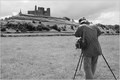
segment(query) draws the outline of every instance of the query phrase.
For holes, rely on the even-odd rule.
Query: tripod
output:
[[[81,68],[83,59],[83,53],[81,51],[81,54],[79,58],[79,61],[78,61],[76,69],[74,75],[73,80],[75,80],[75,77],[78,70],[78,66],[80,71]],[[80,68],[79,66],[80,63]]]
[[[73,80],[75,80],[75,78],[78,68],[78,66],[80,71],[81,69],[81,68],[83,60],[83,54],[82,51],[78,62],[77,65],[74,75]],[[102,55],[102,56],[106,63],[108,67],[113,75],[115,79],[116,80],[118,79],[116,77],[109,65],[103,54]],[[80,64],[80,68],[79,65],[79,63]]]
[[[102,56],[106,63],[108,67],[113,75],[115,79],[116,80],[118,79],[116,77],[109,65],[103,54],[102,55]]]

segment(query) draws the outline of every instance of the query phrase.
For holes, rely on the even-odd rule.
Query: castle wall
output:
[[[28,11],[28,14],[35,14],[35,11]]]

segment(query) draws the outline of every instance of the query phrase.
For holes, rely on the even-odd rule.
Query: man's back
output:
[[[99,36],[101,32],[100,31],[97,27],[98,26],[92,25],[88,25],[82,24],[84,25],[81,25],[78,29],[75,34],[76,37],[82,37],[84,34],[84,38],[87,40],[88,46],[88,48],[84,50],[83,51],[85,56],[91,56],[89,57],[93,56],[97,56],[100,55],[102,51],[101,52],[101,48],[100,45],[98,41],[98,36]]]

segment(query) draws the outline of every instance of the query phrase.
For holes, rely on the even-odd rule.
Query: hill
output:
[[[24,14],[20,14],[16,16],[13,16],[4,20],[1,20],[0,23],[1,28],[0,26],[1,31],[5,33],[7,32],[11,33],[12,32],[22,33],[25,32],[23,33],[34,32],[49,31],[67,32],[72,32],[74,33],[77,28],[79,25],[80,24],[73,22],[75,21],[71,21],[67,18],[66,17],[62,18],[55,17],[45,16],[39,16]],[[99,24],[95,24],[100,28],[100,30],[106,34],[119,34],[120,32],[120,25],[105,25],[98,23]]]

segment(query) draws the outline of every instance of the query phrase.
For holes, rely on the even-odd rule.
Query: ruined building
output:
[[[47,8],[47,10],[44,10],[44,7],[38,7],[38,10],[36,5],[35,4],[35,10],[33,11],[28,11],[28,14],[31,14],[39,16],[42,15],[46,16],[50,16],[50,8]]]

